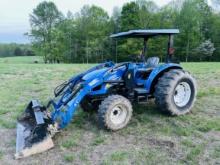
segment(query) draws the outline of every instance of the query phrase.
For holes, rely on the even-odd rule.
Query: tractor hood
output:
[[[109,68],[101,68],[103,69],[96,70],[89,73],[88,73],[81,78],[86,81],[89,80],[90,80],[103,75],[108,69]]]

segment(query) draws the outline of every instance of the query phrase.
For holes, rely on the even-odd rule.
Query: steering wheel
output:
[[[132,54],[134,55],[129,55],[130,59],[131,57],[132,62],[138,63],[141,62],[145,63],[146,61],[144,56],[142,55],[138,55]]]
[[[137,62],[138,58],[138,55],[136,54],[131,54],[127,57],[129,57],[129,60],[130,58],[132,62]]]
[[[110,71],[112,71],[120,67],[125,66],[127,70],[128,66],[128,64],[131,62],[124,62],[122,63],[117,64],[110,69]]]

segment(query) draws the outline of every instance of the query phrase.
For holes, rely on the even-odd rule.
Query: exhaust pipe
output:
[[[22,115],[22,116],[18,118],[17,127],[16,148],[15,160],[16,159],[17,159],[29,156],[35,154],[43,152],[52,148],[54,145],[50,132],[48,129],[49,128],[49,124],[52,124],[50,118],[46,115],[45,111],[46,109],[42,106],[40,104],[37,100],[32,100],[28,105],[25,111]]]

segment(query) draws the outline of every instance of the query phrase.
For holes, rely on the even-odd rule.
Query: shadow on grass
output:
[[[97,113],[95,113],[97,112],[89,113],[82,111],[79,107],[78,111],[73,120],[73,122],[71,125],[77,128],[82,129],[89,131],[93,131],[97,132],[97,130],[102,129],[103,131],[103,128],[99,125]],[[143,117],[145,120],[146,118],[155,117],[160,117],[162,116],[166,117],[170,115],[169,114],[161,111],[158,109],[154,103],[155,102],[150,101],[149,103],[142,105],[138,104],[134,104],[133,107],[133,114],[132,119],[140,120],[141,123]]]
[[[157,116],[165,115],[166,116],[170,116],[169,113],[167,113],[163,111],[160,110],[155,104],[153,100],[150,100],[148,103],[144,104],[133,104],[133,112],[134,116],[142,115]]]
[[[149,103],[142,105],[138,104],[134,104],[133,107],[133,115],[131,121],[129,125],[134,126],[136,122],[145,124],[146,123],[153,122],[152,118],[159,118],[163,117],[164,118],[169,117],[169,114],[161,111],[157,108],[153,101],[150,101]],[[96,133],[100,131],[101,130],[105,132],[112,132],[104,129],[100,126],[98,121],[98,117],[97,113],[88,113],[83,111],[79,108],[75,116],[74,117],[73,121],[68,128],[68,129],[72,129],[72,127],[79,129],[82,129],[86,131],[90,131],[94,133]]]

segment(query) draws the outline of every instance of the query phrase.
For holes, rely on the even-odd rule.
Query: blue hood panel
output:
[[[89,73],[83,76],[82,79],[86,81],[92,79],[96,78],[96,77],[100,76],[105,73],[108,69],[109,68],[104,68],[102,69],[96,70]]]

